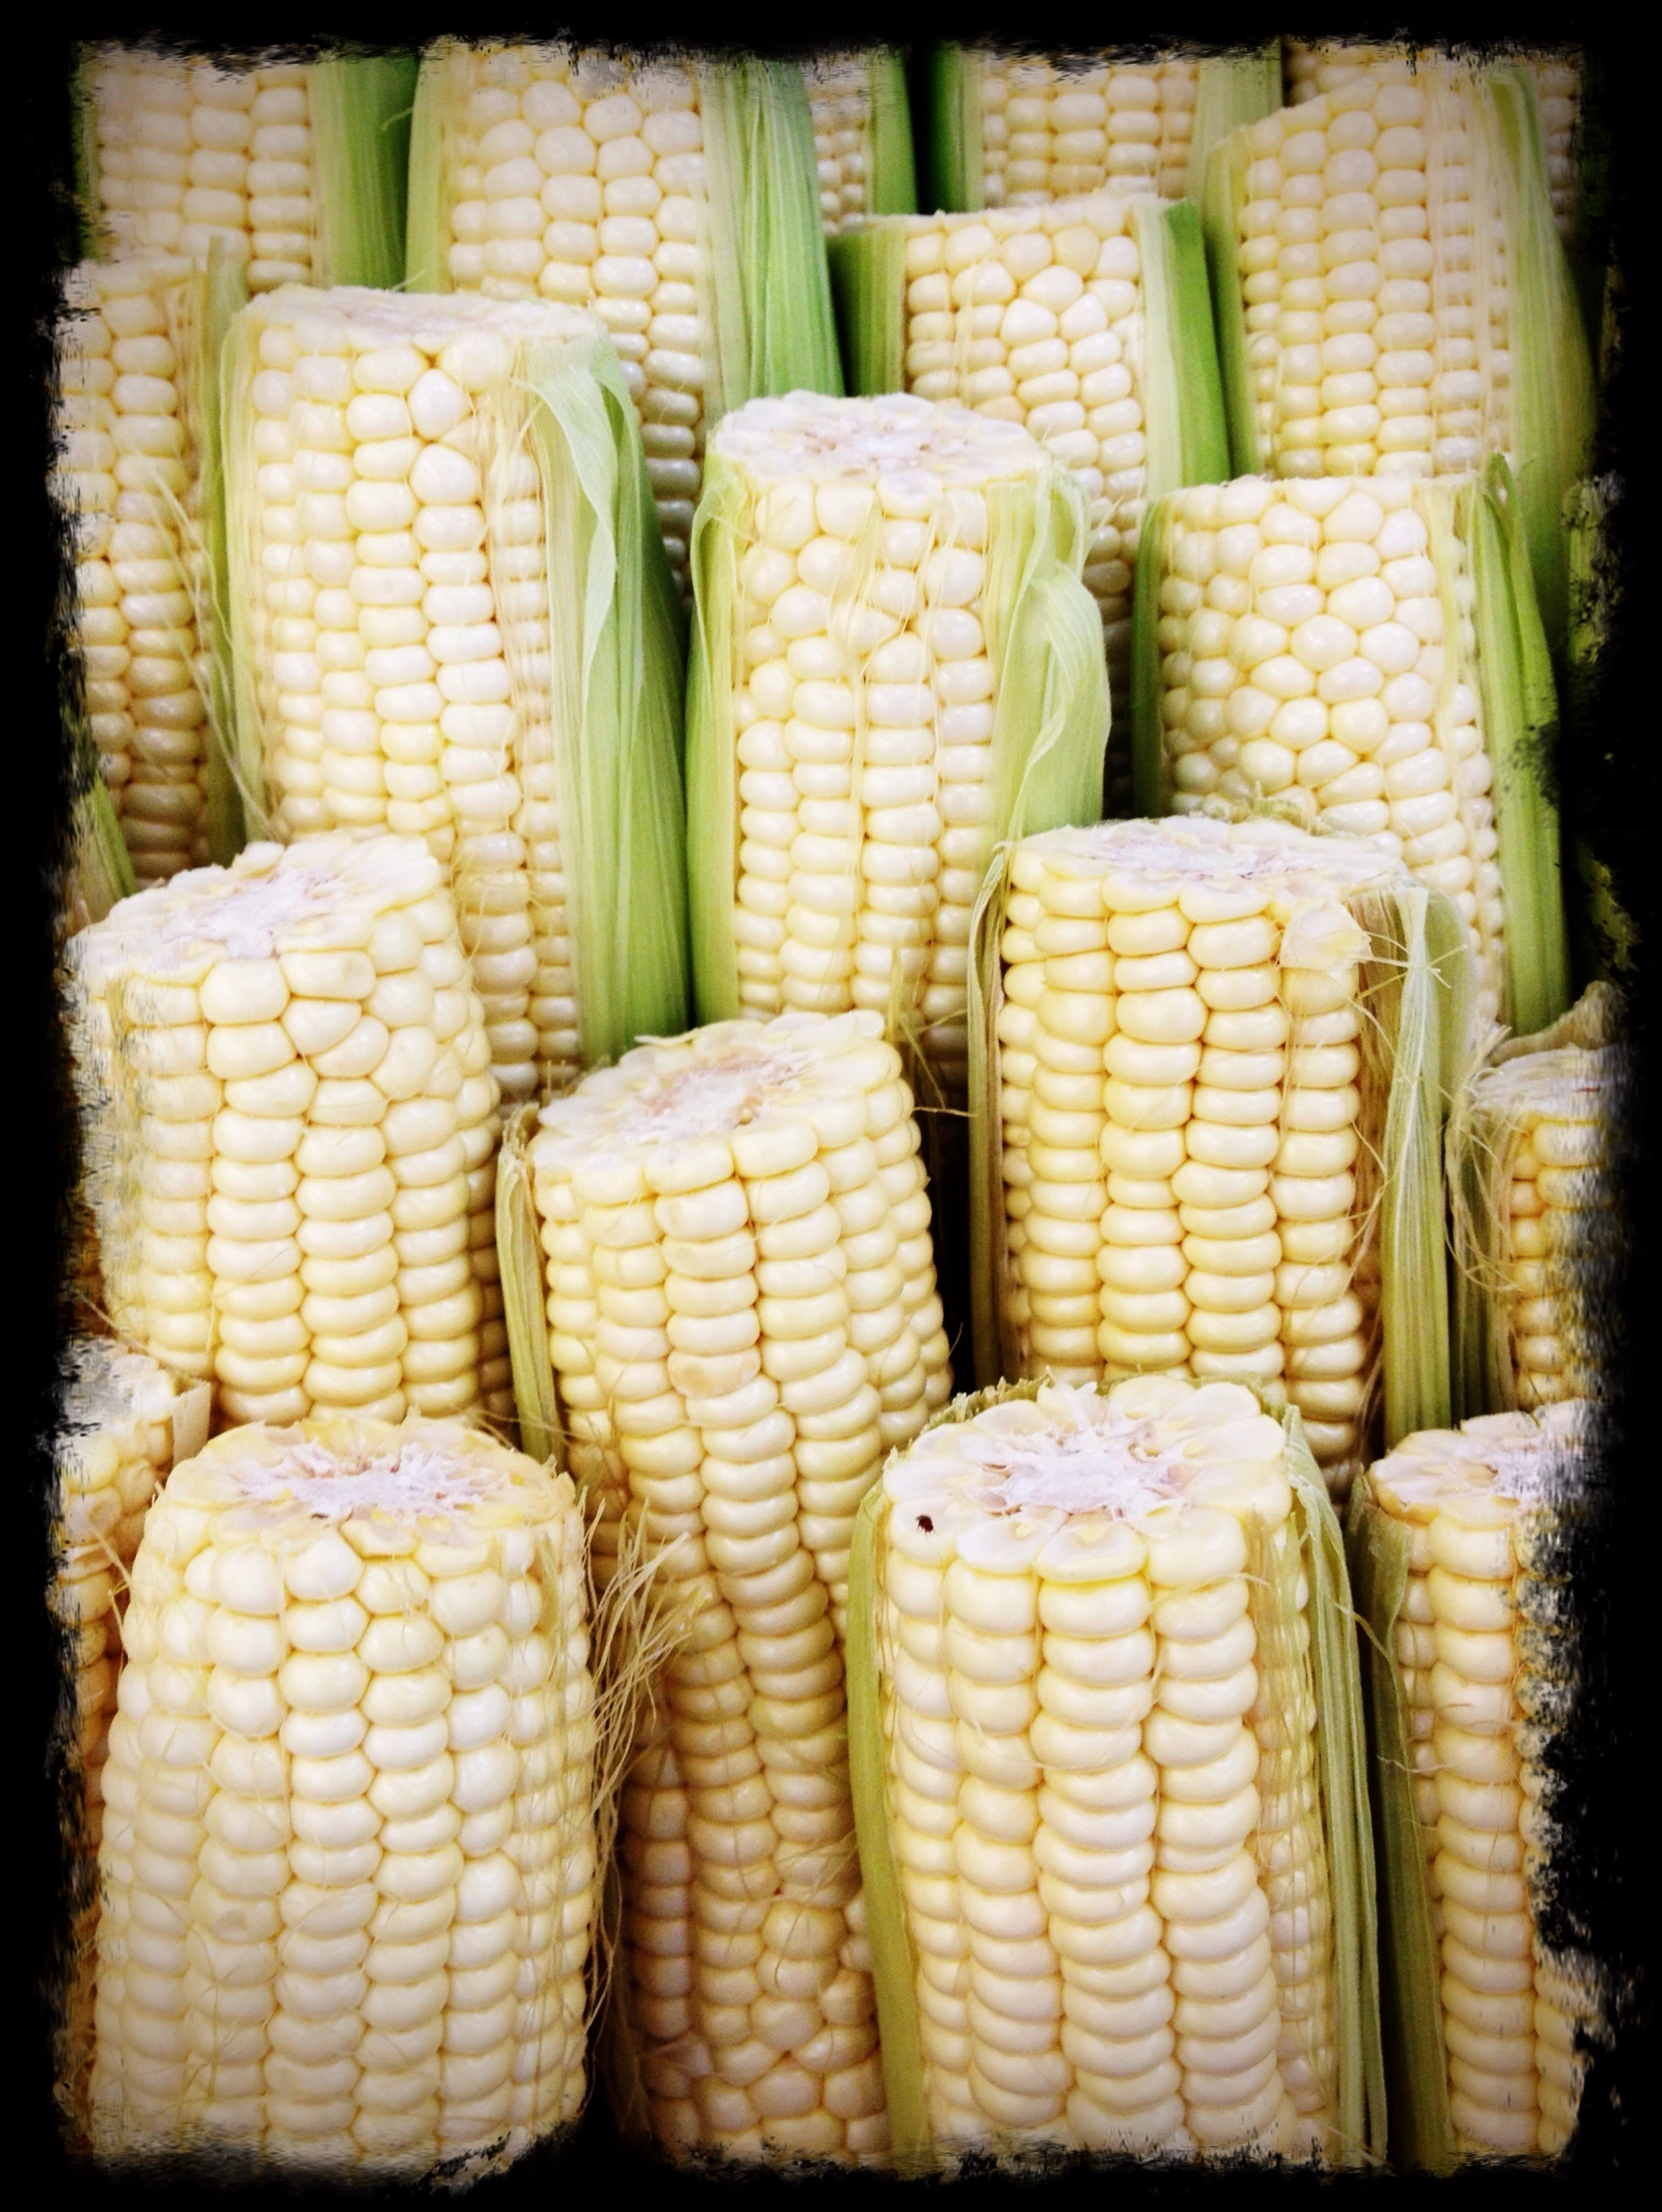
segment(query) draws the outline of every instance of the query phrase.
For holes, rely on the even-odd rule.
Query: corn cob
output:
[[[186,1386],[147,1358],[104,1339],[76,1339],[70,1347],[70,1374],[56,1448],[61,1544],[52,1607],[67,1633],[74,1668],[74,1722],[66,1745],[68,1767],[80,1784],[82,1821],[70,1840],[76,1858],[95,1862],[103,1824],[103,1775],[116,1703],[121,1608],[151,1499],[176,1462],[191,1457],[208,1439],[208,1393],[205,1385]],[[57,2077],[82,2120],[93,2029],[93,1954],[98,1913],[94,1875],[83,1888],[78,1880],[73,1977],[64,1994],[64,2016],[56,2062]]]
[[[150,249],[202,261],[214,245],[245,268],[249,290],[258,293],[289,283],[395,285],[402,274],[409,113],[415,74],[413,58],[394,55],[229,69],[209,59],[183,60],[108,44],[85,51],[79,81],[83,217],[97,248],[123,258]]]
[[[1574,2133],[1583,2067],[1576,2031],[1597,2021],[1596,1981],[1583,1962],[1549,1948],[1539,1926],[1556,1840],[1550,1813],[1552,1736],[1571,1711],[1575,1676],[1559,1551],[1588,1479],[1585,1407],[1569,1404],[1468,1420],[1461,1429],[1407,1437],[1356,1486],[1349,1531],[1359,1607],[1371,1630],[1371,1715],[1380,1819],[1382,1972],[1395,2037],[1391,2144],[1402,2163],[1442,2168],[1461,2156],[1556,2154]]]
[[[53,489],[73,523],[76,563],[76,637],[86,673],[87,725],[138,879],[152,882],[211,858],[228,860],[242,841],[218,723],[222,697],[216,674],[219,527],[216,380],[223,332],[242,295],[242,274],[217,253],[195,271],[182,257],[143,252],[124,262],[82,263],[72,275],[59,335],[61,391],[56,420],[64,451]]]
[[[1500,1411],[1607,1397],[1612,1325],[1610,1274],[1620,1254],[1610,1165],[1628,1070],[1609,986],[1595,985],[1567,1018],[1539,1036],[1514,1038],[1496,1047],[1463,1088],[1450,1123],[1448,1169],[1454,1205],[1457,1334],[1467,1405]]]
[[[1112,695],[1122,696],[1129,678],[1133,570],[1146,506],[1181,485],[1217,480],[1228,471],[1228,449],[1200,227],[1193,209],[1105,193],[1048,206],[1004,209],[987,216],[916,216],[868,225],[838,243],[831,254],[853,386],[862,392],[902,389],[935,402],[957,402],[988,418],[1021,423],[1061,462],[1076,472],[1090,506],[1084,575],[1102,618]],[[1123,815],[1130,805],[1129,717],[1108,758],[1105,810]]]
[[[1201,61],[1176,54],[1137,63],[1109,49],[1081,57],[1052,58],[946,45],[936,47],[930,62],[932,205],[955,212],[1044,203],[1109,190],[1174,200],[1198,194],[1212,143],[1231,128],[1269,113],[1278,99],[1278,67],[1273,48],[1244,56]]]
[[[626,1521],[639,1525],[690,1626],[667,1671],[666,1707],[637,1757],[622,1798],[623,2029],[655,2136],[672,2153],[707,2147],[738,2157],[876,2157],[887,2143],[849,1800],[842,1660],[853,1518],[887,1450],[912,1438],[951,1391],[912,1098],[875,1013],[716,1025],[636,1052],[544,1107],[525,1162],[546,1261],[546,1340],[537,1285],[508,1278],[509,1304],[526,1306],[524,1408],[540,1402],[550,1362],[570,1464],[592,1514],[596,1581],[611,1583]]]
[[[414,125],[408,279],[415,291],[479,291],[501,300],[554,300],[591,309],[611,334],[638,415],[669,565],[684,588],[705,437],[724,412],[759,394],[801,388],[840,391],[807,91],[799,68],[777,63],[642,62],[548,46],[477,48],[442,42],[423,58]]]
[[[1138,642],[1146,675],[1137,700],[1143,810],[1192,812],[1216,797],[1238,804],[1268,795],[1314,826],[1368,839],[1457,904],[1479,967],[1479,1017],[1544,1025],[1568,1003],[1568,978],[1555,808],[1543,785],[1552,682],[1509,490],[1495,463],[1489,487],[1473,478],[1458,487],[1389,476],[1243,481],[1175,494],[1154,519]]]
[[[1046,2146],[1170,2153],[1289,2152],[1359,2163],[1382,2132],[1382,2094],[1371,2006],[1371,1870],[1355,1650],[1343,1626],[1344,1580],[1339,1532],[1292,1415],[1274,1422],[1243,1386],[1159,1376],[1098,1391],[1045,1383],[961,1400],[889,1467],[860,1520],[850,1673],[859,1835],[897,2153],[909,2159]]]
[[[227,357],[230,540],[239,656],[238,739],[245,777],[281,838],[354,825],[419,835],[450,874],[463,940],[483,1000],[493,1068],[504,1097],[522,1099],[686,1014],[676,616],[617,365],[593,321],[572,308],[290,288],[255,301],[235,326]]]
[[[803,65],[814,132],[823,225],[828,240],[865,215],[910,212],[917,204],[907,87],[900,55],[891,49],[819,58]]]
[[[1078,579],[1086,535],[1080,489],[1020,428],[903,397],[835,402],[799,394],[746,406],[716,434],[695,538],[696,611],[688,717],[689,849],[695,1000],[702,1019],[869,1007],[917,1038],[948,1094],[963,1092],[966,958],[971,909],[993,842],[1021,828],[1096,816],[1108,717],[1098,618]]]
[[[1515,57],[1533,80],[1540,111],[1553,213],[1561,235],[1568,241],[1575,228],[1577,197],[1577,144],[1583,72],[1579,55],[1571,50],[1555,54],[1520,54]],[[1316,46],[1289,39],[1285,41],[1286,95],[1289,105],[1300,105],[1347,82],[1367,70],[1405,58],[1401,46],[1337,42]]]
[[[1023,841],[987,879],[973,944],[972,1217],[978,1372],[1091,1383],[1160,1370],[1246,1382],[1301,1411],[1313,1456],[1341,1490],[1370,1427],[1382,1344],[1386,1433],[1403,1434],[1415,1405],[1449,1403],[1437,1130],[1468,1037],[1469,962],[1452,909],[1367,846],[1264,819],[1236,825],[1194,817],[1057,831]]]
[[[152,1512],[136,1564],[106,1788],[92,2124],[104,2152],[218,2148],[319,2171],[407,2174],[467,2153],[516,2152],[575,2116],[584,2090],[585,1976],[594,1899],[593,1720],[580,1521],[570,1483],[458,1425],[348,1418],[226,1434],[173,1475]]]
[[[84,1111],[85,1190],[98,1227],[105,1296],[116,1333],[183,1374],[215,1382],[219,1415],[227,1422],[301,1419],[315,1411],[356,1410],[380,1418],[512,1411],[492,1229],[497,1095],[481,1015],[437,865],[417,840],[339,834],[288,847],[250,845],[229,870],[193,871],[124,902],[70,942],[72,1036]]]

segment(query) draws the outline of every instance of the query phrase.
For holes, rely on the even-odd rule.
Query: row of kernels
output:
[[[1606,1128],[1594,1114],[1576,1121],[1543,1114],[1526,1124],[1507,1161],[1505,1276],[1512,1363],[1519,1406],[1526,1408],[1596,1394],[1596,1361],[1590,1357],[1592,1333],[1585,1305],[1590,1276],[1596,1278],[1604,1216],[1613,1198],[1606,1166]]]
[[[1015,62],[989,51],[980,56],[984,193],[988,207],[1065,198],[1112,185],[1118,190],[1155,189],[1165,198],[1181,198],[1186,190],[1198,81],[1195,63],[1121,64],[1103,62],[1082,70],[1038,62]]]
[[[821,210],[826,237],[834,237],[868,209],[867,150],[871,103],[870,66],[863,58],[850,61],[807,66],[805,73],[815,140]]]
[[[106,61],[95,72],[92,86],[100,208],[121,249],[154,248],[200,257],[216,239],[233,258],[245,262],[251,291],[310,280],[317,232],[315,160],[307,72],[301,64],[231,72],[209,63],[170,63],[124,56]]]

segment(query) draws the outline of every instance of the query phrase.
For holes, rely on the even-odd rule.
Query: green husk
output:
[[[230,653],[230,721],[223,733],[234,779],[241,795],[246,835],[259,840],[273,835],[261,714],[255,675],[258,646],[257,616],[259,583],[260,503],[252,458],[246,451],[251,387],[260,370],[258,328],[253,311],[246,309],[233,318],[220,354],[220,415],[224,462],[223,499],[226,592],[224,614]]]
[[[1405,1593],[1410,1547],[1409,1532],[1379,1508],[1365,1474],[1353,1487],[1345,1525],[1350,1574],[1367,1651],[1364,1672],[1370,1750],[1369,1773],[1378,1858],[1379,1995],[1393,2162],[1440,2173],[1454,2164],[1440,1998],[1440,1960],[1425,1872],[1425,1857],[1412,1795],[1407,1718],[1394,1653],[1394,1632]]]
[[[901,222],[865,222],[828,242],[828,257],[846,391],[858,397],[904,390],[905,336],[905,225]]]
[[[1170,793],[1162,718],[1163,656],[1159,639],[1160,585],[1169,563],[1174,515],[1169,497],[1146,512],[1134,576],[1131,691],[1133,802],[1134,817],[1155,818],[1170,811]]]
[[[133,895],[137,888],[130,855],[122,836],[113,798],[100,770],[97,755],[84,722],[77,716],[69,728],[75,789],[72,804],[71,906],[78,900],[88,922],[100,922],[120,899]]]
[[[704,390],[706,428],[713,430],[723,414],[754,398],[804,390],[840,395],[842,384],[817,182],[817,160],[806,87],[800,69],[786,63],[748,59],[698,65],[708,196],[710,325],[714,342]]]
[[[878,1600],[882,1587],[888,1506],[880,1480],[867,1492],[855,1522],[849,1569],[848,1627],[846,1640],[849,1769],[893,2158],[896,2170],[908,2178],[931,2170],[936,2160],[926,2107],[924,2062],[916,1996],[916,1965],[893,1846],[889,1813],[883,1719],[879,1686]]]
[[[411,113],[416,91],[417,63],[413,51],[363,56],[335,56],[309,64],[307,71],[316,170],[315,199],[318,221],[312,282],[321,288],[344,285],[394,290],[404,278],[406,259],[406,192],[410,163]]]
[[[1279,40],[1270,40],[1257,49],[1204,58],[1198,66],[1198,90],[1191,143],[1188,198],[1199,206],[1205,199],[1211,151],[1236,131],[1273,113],[1282,104],[1282,72]]]
[[[1342,1534],[1320,1473],[1311,1457],[1296,1408],[1282,1414],[1297,1552],[1288,1547],[1285,1566],[1293,1574],[1300,1563],[1308,1585],[1309,1656],[1316,1720],[1315,1747],[1320,1787],[1334,1948],[1338,2161],[1348,2166],[1382,2163],[1386,2148],[1386,2085],[1379,2019],[1379,1921],[1361,1675]]]
[[[466,97],[469,62],[468,51],[451,41],[441,41],[421,54],[415,88],[409,152],[404,288],[413,292],[447,292],[451,289],[447,250],[458,165],[452,148],[460,109]]]
[[[1087,532],[1085,497],[1070,475],[1059,469],[1038,484],[1000,484],[989,487],[986,583],[982,612],[996,695],[991,767],[991,840],[1097,818],[1109,718],[1108,692],[1097,607],[1080,579]],[[692,557],[695,597],[687,719],[688,854],[694,995],[700,1022],[735,1018],[740,1010],[733,922],[737,853],[737,804],[733,702],[738,680],[732,612],[739,595],[738,560],[750,539],[750,494],[742,474],[717,450],[706,455],[705,488],[694,524]]]
[[[1247,354],[1245,306],[1237,264],[1239,211],[1246,197],[1246,173],[1250,160],[1246,132],[1238,130],[1213,148],[1208,159],[1202,206],[1220,366],[1228,423],[1232,475],[1243,476],[1263,473],[1269,464],[1256,428],[1256,404]]]
[[[215,865],[229,865],[247,839],[232,736],[235,715],[226,507],[226,479],[220,366],[228,333],[248,297],[245,266],[224,252],[222,242],[215,239],[206,267],[195,278],[190,410],[200,469],[207,602],[197,608],[203,646],[209,656],[209,712],[204,772],[208,861]]]
[[[521,1450],[534,1460],[564,1468],[562,1435],[551,1358],[548,1347],[541,1246],[527,1153],[538,1109],[524,1105],[504,1121],[497,1164],[495,1199],[495,1237]]]
[[[950,42],[933,45],[927,63],[928,144],[927,149],[929,205],[946,213],[974,212],[984,205],[984,181],[979,59],[974,50]]]
[[[915,212],[917,205],[917,182],[909,97],[903,58],[897,49],[884,47],[868,56],[870,111],[867,136],[868,209],[873,216]]]
[[[1164,205],[1145,197],[1133,203],[1133,220],[1141,256],[1146,355],[1142,378],[1147,463],[1146,498],[1150,506],[1181,486],[1222,482],[1230,475],[1230,450],[1201,219],[1189,200]]]
[[[978,1388],[987,1388],[1018,1371],[1020,1360],[1014,1332],[1009,1325],[1003,1258],[1004,1197],[998,1019],[1003,1004],[1001,942],[1012,846],[1007,839],[996,847],[973,909],[968,966],[967,1015],[970,1173],[969,1206],[972,1379]]]
[[[552,668],[551,707],[581,1054],[585,1063],[616,1059],[643,1034],[676,1034],[685,1026],[688,997],[685,867],[682,837],[680,616],[653,505],[635,415],[610,341],[598,335],[566,343],[527,347],[522,371],[532,396],[531,437],[541,465],[548,536],[548,586]]]

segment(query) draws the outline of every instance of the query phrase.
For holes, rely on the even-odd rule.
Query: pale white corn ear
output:
[[[639,2122],[672,2157],[705,2150],[745,2160],[876,2160],[889,2148],[849,1788],[843,1653],[854,1518],[888,1451],[914,1437],[952,1389],[912,1098],[878,1014],[862,1011],[721,1023],[635,1050],[544,1107],[525,1156],[545,1263],[540,1282],[508,1286],[547,1316],[543,1346],[568,1463],[591,1516],[596,1582],[614,1590],[640,1546],[679,1622],[679,1637],[623,1792],[619,1871],[621,1923],[614,1985],[620,2076],[634,2082]]]
[[[105,1304],[116,1333],[182,1374],[213,1383],[221,1422],[297,1420],[319,1411],[512,1414],[493,1234],[497,1092],[479,1003],[437,863],[417,839],[336,832],[287,847],[250,845],[228,869],[192,870],[123,902],[69,942],[69,1012],[82,1117],[85,1196],[97,1228]]]
[[[802,65],[812,120],[823,226],[828,241],[864,216],[911,211],[917,198],[907,85],[901,55],[891,48],[854,53],[819,55]]]
[[[1586,2033],[1598,2032],[1604,2004],[1597,1962],[1549,1947],[1540,1923],[1565,1840],[1554,1814],[1553,1744],[1576,1706],[1576,1645],[1566,1600],[1566,1545],[1586,1507],[1598,1457],[1593,1407],[1568,1401],[1406,1437],[1357,1484],[1349,1527],[1359,1610],[1368,1628],[1370,1736],[1380,1817],[1381,1971],[1394,2029],[1392,2151],[1408,2165],[1441,2170],[1471,2157],[1556,2157],[1576,2133]]]
[[[1041,1381],[961,1399],[888,1467],[861,1520],[851,1671],[857,1811],[897,2154],[914,2166],[1078,2149],[1171,2157],[1295,2156],[1359,2165],[1381,2148],[1384,2113],[1371,1976],[1371,1875],[1354,1646],[1327,1618],[1346,1600],[1339,1530],[1292,1416],[1270,1419],[1247,1387],[1162,1375],[1097,1389]]]
[[[193,1456],[208,1439],[209,1395],[206,1385],[185,1383],[157,1363],[106,1338],[73,1339],[55,1449],[58,1496],[52,1611],[62,1631],[72,1678],[60,1729],[62,1761],[79,1793],[80,1824],[67,1834],[73,1902],[73,1958],[59,1998],[61,2009],[54,2062],[56,2081],[78,2127],[84,2127],[93,2031],[94,1959],[98,1913],[96,1863],[104,1816],[103,1776],[112,1725],[129,1578],[152,1500],[175,1464]]]
[[[226,1433],[169,1477],[136,1559],[106,1782],[92,2123],[100,2153],[232,2153],[320,2178],[415,2178],[441,2162],[502,2163],[574,2120],[586,2090],[586,1973],[595,1910],[594,1725],[582,1523],[570,1483],[461,1424],[346,1416],[277,1429],[255,1424]]]
[[[1413,884],[1399,862],[1355,839],[1314,835],[1273,818],[1231,823],[1196,815],[1054,831],[1019,843],[991,874],[977,912],[972,1015],[972,1223],[980,1374],[1045,1375],[1079,1386],[1153,1371],[1246,1383],[1301,1412],[1312,1453],[1340,1493],[1365,1449],[1381,1396],[1387,1433],[1401,1434],[1416,1407],[1447,1408],[1449,1391],[1439,1161],[1446,1096],[1467,1045],[1470,963],[1452,907]]]

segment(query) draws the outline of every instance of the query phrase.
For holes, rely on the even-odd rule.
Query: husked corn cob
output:
[[[1113,697],[1122,697],[1129,676],[1133,574],[1145,507],[1179,485],[1221,478],[1228,470],[1228,442],[1218,378],[1204,250],[1195,211],[1164,208],[1153,199],[1098,195],[977,215],[918,215],[864,227],[832,252],[846,329],[851,326],[851,380],[868,393],[898,387],[935,402],[956,402],[989,419],[1019,423],[1076,476],[1090,504],[1084,578],[1101,610]],[[1125,813],[1130,804],[1129,716],[1111,749],[1107,780],[1108,812]]]
[[[401,276],[406,156],[413,64],[400,56],[228,68],[208,59],[177,59],[119,46],[90,48],[81,70],[83,188],[89,225],[122,258],[149,248],[200,260],[215,246],[246,268],[248,288],[257,294],[290,283],[390,285]]]
[[[1400,59],[1349,73],[1314,99],[1269,115],[1225,139],[1209,162],[1207,212],[1236,469],[1295,477],[1459,474],[1505,452],[1522,483],[1531,557],[1550,635],[1561,635],[1565,622],[1561,501],[1581,471],[1592,426],[1592,370],[1562,248],[1553,231],[1538,113],[1523,71]]]
[[[689,852],[696,1007],[705,1019],[864,1007],[916,1032],[949,1093],[964,1084],[966,967],[971,910],[993,842],[1020,826],[1093,817],[1099,804],[1108,707],[1096,615],[1078,579],[1086,533],[1080,488],[1019,427],[902,396],[831,402],[806,393],[749,404],[715,435],[695,542],[697,608],[688,717]]]
[[[1567,238],[1573,233],[1576,208],[1577,169],[1576,150],[1582,75],[1580,56],[1572,50],[1556,55],[1523,53],[1515,57],[1534,82],[1541,115],[1553,211],[1560,233]],[[1402,46],[1336,42],[1314,46],[1290,39],[1286,41],[1287,103],[1297,106],[1334,89],[1371,68],[1403,59]]]
[[[1297,808],[1306,824],[1367,839],[1456,903],[1478,960],[1480,1018],[1553,1019],[1568,998],[1555,814],[1543,791],[1520,620],[1539,630],[1522,557],[1511,558],[1509,509],[1474,480],[1458,487],[1378,476],[1270,481],[1257,477],[1176,493],[1155,517],[1146,608],[1155,681],[1137,702],[1147,726],[1139,731],[1145,757],[1159,750],[1145,805],[1193,812],[1215,797],[1241,804],[1262,795]],[[1508,893],[1519,901],[1516,944],[1509,941]],[[1496,820],[1496,784],[1510,796],[1510,810]]]
[[[803,64],[818,164],[820,201],[825,237],[834,238],[862,215],[910,211],[917,201],[905,76],[899,54],[889,49],[819,57]]]
[[[648,530],[639,449],[611,357],[593,320],[568,306],[288,288],[254,302],[235,328],[227,374],[232,575],[239,620],[239,744],[249,782],[265,796],[280,838],[357,825],[421,836],[448,872],[503,1096],[522,1099],[685,1012],[679,885],[678,658],[667,582]],[[639,949],[631,979],[612,902],[626,905]]]
[[[1625,1105],[1626,1059],[1607,986],[1598,986],[1550,1032],[1501,1044],[1474,1074],[1457,1104],[1450,1130],[1450,1174],[1455,1190],[1456,1285],[1469,1401],[1505,1410],[1606,1397],[1610,1277],[1620,1253],[1610,1155]]]
[[[1282,822],[1191,818],[1058,830],[1016,845],[1005,877],[990,877],[977,952],[976,1036],[988,1049],[971,1084],[976,1197],[988,1240],[976,1265],[980,1370],[1086,1384],[1156,1370],[1245,1382],[1300,1410],[1314,1457],[1339,1487],[1365,1444],[1383,1333],[1387,1425],[1398,1434],[1404,1418],[1390,1391],[1448,1402],[1436,1130],[1465,1022],[1466,962],[1451,909],[1413,887],[1398,863],[1352,840],[1311,836]],[[1434,1008],[1421,997],[1428,960],[1446,981]],[[1411,1168],[1393,1149],[1423,1116]]]
[[[592,1711],[581,1522],[570,1483],[460,1425],[352,1416],[284,1429],[238,1428],[175,1471],[151,1513],[123,1629],[127,1654],[106,1768],[93,2139],[103,2152],[234,2150],[321,2173],[410,2174],[464,2153],[516,2152],[575,2116],[584,2094],[585,1979],[595,1890]]]
[[[209,1404],[206,1386],[185,1384],[148,1358],[102,1338],[75,1339],[56,1448],[61,1550],[53,1592],[53,1611],[68,1633],[74,1665],[75,1719],[66,1744],[69,1766],[81,1781],[82,1823],[70,1840],[75,1852],[95,1861],[103,1824],[103,1775],[116,1699],[121,1608],[151,1500],[175,1463],[193,1456],[207,1440]],[[66,1992],[56,2071],[81,2117],[92,2050],[94,1947],[98,1914],[95,1876],[84,1898],[78,1881],[74,1976]]]
[[[1360,2161],[1382,2125],[1361,1898],[1371,1878],[1354,1648],[1329,1611],[1345,1602],[1339,1532],[1295,1427],[1265,1417],[1246,1387],[1162,1376],[1099,1391],[1045,1382],[962,1400],[889,1466],[862,1519],[856,1570],[862,1644],[850,1644],[859,1830],[896,2148],[947,2153],[1053,2146],[1150,2153],[1317,2153],[1331,2163]]]
[[[642,425],[649,474],[670,566],[683,586],[706,433],[726,410],[763,391],[840,388],[824,254],[812,124],[801,70],[788,64],[644,60],[547,45],[472,48],[441,41],[421,62],[412,160],[409,280],[415,290],[481,292],[500,300],[551,300],[589,309],[608,329]]]
[[[1574,1700],[1575,1670],[1559,1545],[1588,1477],[1588,1408],[1571,1404],[1491,1416],[1406,1438],[1357,1485],[1350,1530],[1359,1603],[1372,1632],[1374,1751],[1380,1800],[1385,1946],[1382,1961],[1402,2033],[1400,2112],[1393,2102],[1393,2131],[1410,2163],[1440,2167],[1461,2156],[1556,2154],[1574,2133],[1584,2061],[1577,2053],[1577,2026],[1597,2024],[1596,1986],[1584,1963],[1547,1947],[1538,1922],[1556,1844],[1546,1755]]]
[[[224,738],[216,727],[209,529],[204,496],[214,497],[203,387],[217,372],[218,340],[230,303],[219,270],[202,275],[181,257],[145,251],[126,261],[81,264],[71,276],[59,337],[61,394],[56,417],[64,453],[53,487],[74,525],[76,565],[75,637],[85,670],[89,732],[139,881],[155,881],[210,858],[211,754]]]
[[[86,1192],[98,1229],[105,1301],[116,1333],[181,1373],[213,1382],[223,1421],[295,1420],[317,1411],[355,1410],[379,1417],[512,1411],[492,1229],[497,1093],[480,1012],[437,865],[417,840],[338,834],[289,847],[250,845],[230,869],[193,871],[122,903],[70,942],[72,1032],[83,1111]]]
[[[867,2157],[888,2147],[849,1796],[842,1657],[853,1519],[888,1450],[911,1439],[951,1391],[912,1098],[874,1012],[793,1013],[762,1026],[724,1022],[632,1053],[544,1107],[527,1159],[546,1262],[547,1347],[572,1471],[589,1502],[597,1579],[610,1580],[624,1520],[637,1523],[691,1624],[667,1669],[666,1708],[632,1768],[622,1801],[623,2019],[658,2140],[668,2150],[715,2147],[739,2157]]]

